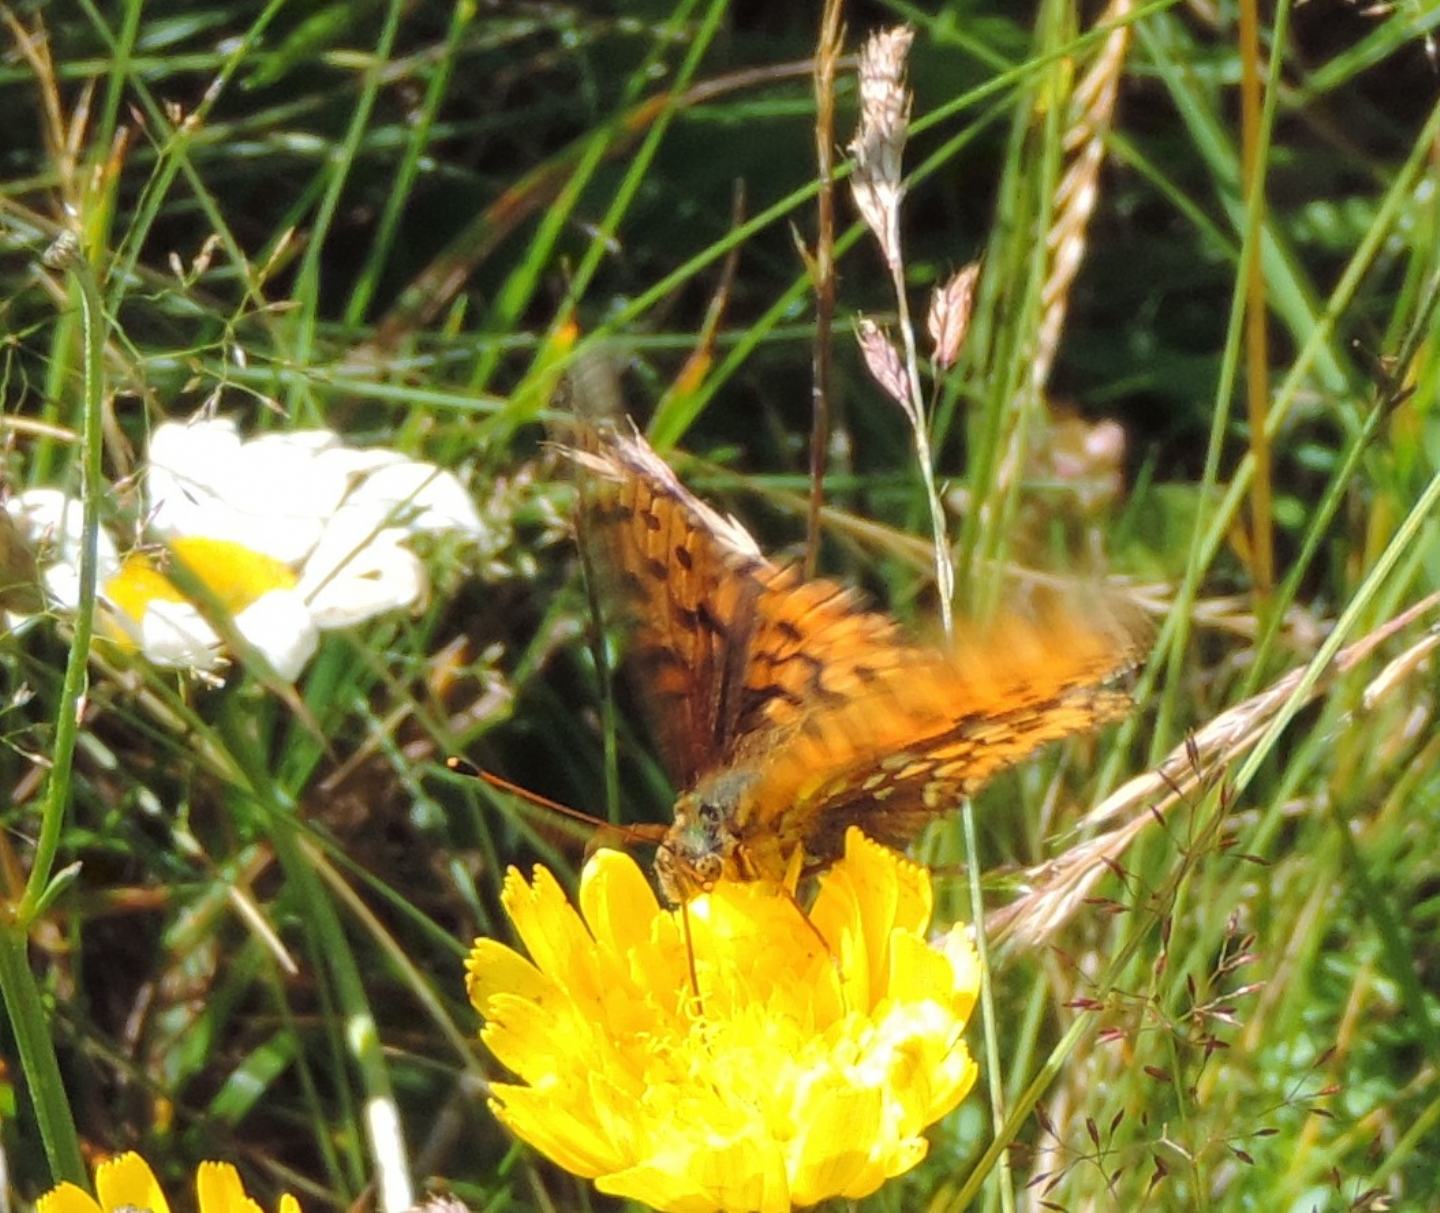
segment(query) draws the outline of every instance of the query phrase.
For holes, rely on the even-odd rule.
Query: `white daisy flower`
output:
[[[242,440],[232,420],[161,424],[152,435],[144,481],[148,527],[167,550],[158,557],[136,550],[120,560],[110,536],[100,535],[101,602],[108,631],[159,665],[210,671],[225,662],[221,639],[168,571],[179,561],[230,614],[236,630],[284,678],[294,680],[314,653],[321,631],[355,624],[387,611],[413,606],[426,591],[424,567],[405,542],[420,531],[480,536],[484,527],[468,494],[453,474],[385,448],[351,449],[329,430],[300,431]],[[6,504],[22,533],[42,553],[44,588],[56,609],[73,609],[77,596],[80,505],[52,488],[22,492]]]

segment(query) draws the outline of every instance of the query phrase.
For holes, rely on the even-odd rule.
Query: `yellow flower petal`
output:
[[[606,941],[617,954],[624,954],[632,948],[642,946],[649,937],[652,923],[661,911],[654,892],[635,860],[625,853],[603,848],[593,856],[582,874],[579,893],[579,902],[584,920],[596,939]]]
[[[150,1166],[139,1154],[127,1152],[101,1163],[96,1169],[94,1179],[97,1196],[101,1208],[109,1213],[127,1206],[152,1213],[169,1213],[168,1203]]]
[[[481,1038],[494,1055],[521,1077],[532,1082],[543,1082],[549,1074],[564,1074],[565,1067],[573,1063],[577,1043],[586,1042],[592,1049],[601,1043],[590,1040],[590,1018],[571,1005],[548,1008],[524,999],[498,993],[489,1000],[489,1017]]]
[[[103,1213],[99,1205],[91,1195],[72,1183],[63,1182],[39,1198],[36,1203],[36,1213]]]
[[[846,835],[845,861],[824,874],[811,918],[841,959],[849,980],[847,993],[853,1005],[868,1006],[884,996],[889,972],[888,947],[893,928],[908,933],[920,932],[929,921],[932,905],[928,875],[923,868],[865,837],[859,830],[851,828]]]
[[[787,890],[760,883],[723,883],[677,910],[662,910],[633,859],[601,851],[585,867],[576,913],[549,872],[508,873],[502,898],[531,960],[489,940],[478,940],[467,965],[467,991],[487,1020],[482,1040],[521,1081],[493,1086],[493,1109],[517,1136],[601,1189],[671,1211],[777,1209],[869,1194],[925,1157],[924,1129],[960,1101],[976,1080],[976,1067],[961,1038],[979,985],[978,964],[963,930],[955,928],[934,947],[925,938],[931,903],[927,871],[851,831],[844,858],[828,873],[808,917]]]
[[[477,1011],[488,1017],[488,1002],[492,994],[505,993],[542,1005],[560,996],[559,987],[542,973],[528,960],[496,941],[482,938],[477,940],[466,962],[466,985],[468,997]]]
[[[260,1206],[246,1194],[239,1173],[232,1164],[210,1161],[201,1163],[196,1172],[196,1190],[200,1213],[262,1213]]]
[[[492,1110],[515,1134],[570,1171],[585,1178],[593,1178],[624,1165],[624,1159],[596,1129],[594,1122],[569,1112],[566,1101],[555,1100],[555,1092],[541,1087],[522,1087],[509,1084],[493,1084]]]
[[[542,867],[536,867],[532,884],[527,884],[516,869],[509,869],[502,890],[502,903],[538,968],[568,989],[572,997],[585,1000],[598,1000],[599,986],[594,966],[595,956],[594,940],[552,874]]]
[[[149,1164],[139,1154],[128,1152],[103,1162],[95,1169],[94,1182],[98,1200],[73,1184],[62,1183],[41,1197],[36,1204],[37,1213],[132,1213],[135,1209],[148,1213],[169,1213],[169,1205]],[[246,1194],[238,1172],[229,1163],[203,1162],[197,1170],[195,1180],[199,1213],[263,1213],[261,1207]],[[279,1213],[302,1213],[294,1197],[286,1195],[280,1199]]]
[[[679,1144],[657,1156],[654,1160],[598,1179],[595,1186],[603,1193],[635,1199],[667,1213],[748,1213],[787,1213],[793,1206],[783,1158],[777,1148],[746,1140],[734,1141],[713,1139]]]

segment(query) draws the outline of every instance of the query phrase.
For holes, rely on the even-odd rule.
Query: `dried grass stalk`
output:
[[[906,61],[914,30],[902,26],[872,33],[860,51],[858,70],[861,108],[860,124],[849,148],[856,166],[850,182],[857,208],[879,243],[892,272],[901,265],[899,213],[904,191],[901,166],[904,146],[907,138],[911,96],[906,85]]]
[[[1123,824],[1076,845],[1056,858],[1028,870],[1030,892],[988,917],[985,928],[992,939],[1004,937],[1026,948],[1042,945],[1054,937],[1144,829],[1161,823],[1171,808],[1220,775],[1261,737],[1269,721],[1285,706],[1301,683],[1306,670],[1302,667],[1283,676],[1265,690],[1220,714],[1169,754],[1159,766],[1128,781],[1078,822],[1079,829],[1097,829],[1124,818]],[[1369,656],[1383,642],[1440,605],[1440,593],[1433,594],[1339,652],[1326,675],[1310,689],[1307,701],[1318,697],[1336,677]],[[1413,671],[1437,645],[1432,633],[1386,667],[1367,690],[1362,701],[1366,711],[1400,682],[1395,673]]]
[[[938,368],[947,369],[954,365],[968,333],[981,262],[975,261],[962,268],[934,290],[927,319],[927,331],[932,341],[932,359]]]
[[[1104,140],[1113,123],[1120,82],[1130,42],[1130,26],[1121,24],[1106,37],[1099,53],[1078,82],[1070,99],[1069,123],[1062,142],[1069,159],[1056,190],[1054,219],[1047,238],[1051,266],[1042,292],[1042,315],[1036,338],[1031,381],[1037,392],[1044,388],[1054,361],[1067,312],[1070,291],[1083,259],[1089,226],[1099,194],[1099,174],[1105,153]],[[1112,0],[1099,18],[1098,25],[1123,20],[1133,8],[1133,0]]]
[[[905,411],[913,424],[920,424],[920,419],[915,416],[908,389],[906,372],[901,355],[890,338],[879,325],[869,318],[862,316],[857,323],[857,342],[867,368],[875,382]]]
[[[880,382],[903,407],[911,424],[916,456],[931,518],[935,570],[942,626],[948,637],[953,627],[954,568],[948,542],[943,506],[936,488],[916,342],[906,290],[898,214],[905,191],[901,171],[912,97],[905,83],[907,57],[914,31],[902,26],[872,33],[862,48],[858,61],[861,108],[860,122],[850,148],[857,165],[850,181],[856,204],[882,249],[896,298],[899,334],[903,345],[904,397],[890,390],[888,365]],[[867,363],[875,374],[877,365],[867,352]],[[876,356],[885,352],[872,342],[872,351]]]

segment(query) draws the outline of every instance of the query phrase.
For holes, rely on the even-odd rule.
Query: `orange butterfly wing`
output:
[[[1112,684],[1137,662],[1140,650],[1133,630],[1053,609],[1032,620],[1014,616],[944,652],[906,643],[891,618],[858,609],[855,594],[825,580],[809,581],[766,560],[744,528],[691,495],[641,437],[596,428],[573,457],[591,473],[580,529],[624,604],[632,637],[631,659],[672,777],[682,790],[672,848],[684,862],[690,852],[720,851],[724,874],[779,879],[798,847],[816,864],[837,856],[848,824],[859,824],[873,837],[898,845],[909,841],[929,819],[1042,745],[1123,715],[1131,701]],[[692,818],[704,808],[703,827]]]
[[[619,607],[629,638],[627,658],[669,773],[676,786],[685,789],[724,760],[739,727],[740,696],[757,598],[764,592],[760,575],[768,566],[748,533],[737,523],[718,514],[688,492],[642,438],[617,434],[608,427],[586,428],[571,455],[583,469],[579,533],[607,590],[607,601]]]
[[[1044,745],[1125,715],[1132,700],[1116,683],[1134,666],[1140,654],[1133,630],[1053,609],[1034,618],[1011,615],[941,651],[896,644],[851,652],[837,628],[824,674],[816,681],[823,698],[796,711],[768,740],[757,734],[754,751],[736,759],[754,765],[755,779],[736,808],[735,832],[752,854],[770,853],[755,865],[771,871],[801,844],[812,861],[823,863],[839,856],[847,826],[859,825],[879,841],[904,846],[930,819]]]

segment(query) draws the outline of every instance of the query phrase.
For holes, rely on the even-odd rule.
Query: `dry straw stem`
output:
[[[1079,829],[1096,829],[1126,817],[1124,824],[1079,844],[1057,857],[1027,871],[1032,891],[988,917],[985,930],[993,938],[1004,938],[1028,948],[1047,943],[1081,906],[1095,885],[1146,827],[1160,823],[1168,810],[1214,779],[1257,742],[1269,721],[1284,707],[1301,684],[1306,671],[1303,666],[1288,673],[1265,690],[1219,715],[1170,753],[1158,767],[1132,779],[1099,804],[1077,824]],[[1324,678],[1311,687],[1306,702],[1318,697],[1335,677],[1367,658],[1382,643],[1440,605],[1440,594],[1434,593],[1339,652]],[[1367,711],[1399,684],[1400,676],[1413,671],[1438,644],[1432,632],[1388,665],[1366,690],[1361,702]]]
[[[1089,226],[1099,195],[1099,172],[1104,159],[1106,137],[1112,125],[1120,81],[1130,43],[1130,26],[1121,24],[1109,34],[1069,97],[1066,129],[1062,141],[1068,160],[1054,194],[1054,217],[1045,239],[1050,267],[1041,294],[1041,317],[1033,339],[1028,382],[1032,401],[1043,392],[1055,360],[1067,313],[1070,292],[1084,257]],[[1010,428],[1002,447],[1004,454],[995,472],[995,500],[999,500],[1023,473],[1026,443],[1012,440],[1024,409],[1015,409],[1011,415]],[[1112,0],[1096,22],[1097,26],[1124,19],[1132,10],[1132,0]]]
[[[904,410],[913,424],[921,423],[913,413],[903,361],[893,342],[877,323],[863,315],[857,322],[857,342],[868,371],[877,384]]]
[[[1110,33],[1071,95],[1069,121],[1062,143],[1069,159],[1055,193],[1055,216],[1047,238],[1051,266],[1042,293],[1042,316],[1036,337],[1031,383],[1037,392],[1045,386],[1056,355],[1068,307],[1069,294],[1085,252],[1088,228],[1099,194],[1099,172],[1105,156],[1105,138],[1112,126],[1120,81],[1130,43],[1130,26],[1121,24]],[[1095,23],[1101,25],[1125,20],[1133,8],[1132,0],[1112,0]]]
[[[900,240],[899,207],[906,191],[900,174],[912,97],[905,83],[906,60],[914,32],[905,26],[872,33],[859,53],[858,69],[861,103],[860,123],[850,146],[856,166],[850,182],[857,207],[879,243],[889,271],[897,305],[898,327],[904,348],[905,392],[903,398],[891,392],[905,411],[912,428],[915,451],[931,517],[935,573],[943,628],[948,637],[953,628],[954,571],[946,531],[944,511],[935,483],[914,330],[907,297]]]
[[[819,555],[824,474],[831,422],[833,323],[836,305],[834,175],[834,107],[835,83],[843,48],[842,1],[826,0],[821,22],[813,75],[816,104],[815,138],[818,178],[816,243],[810,269],[816,297],[816,322],[812,361],[812,426],[810,444],[810,489],[804,567],[806,578],[815,576]]]
[[[932,342],[932,358],[936,366],[943,370],[954,365],[968,333],[980,269],[980,262],[974,261],[962,268],[934,290],[927,319],[927,332]]]

